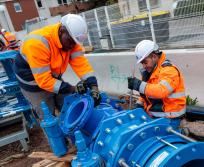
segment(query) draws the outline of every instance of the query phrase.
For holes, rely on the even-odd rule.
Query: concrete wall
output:
[[[91,54],[87,55],[90,62],[93,66],[95,70],[96,75],[98,79],[100,89],[109,93],[116,94],[123,94],[129,91],[127,88],[127,77],[131,75],[133,69],[135,68],[136,74],[135,76],[140,77],[140,72],[139,74],[138,66],[134,68],[135,61],[134,52],[119,52],[117,53],[109,53]],[[169,50],[165,51],[169,59],[176,65],[177,65],[182,72],[184,76],[186,88],[186,95],[190,95],[193,98],[198,97],[199,105],[204,106],[204,76],[203,78],[204,66],[203,64],[204,60],[204,49],[200,50],[196,49],[197,50]],[[71,71],[69,67],[63,77],[65,80],[75,85],[79,79]]]
[[[17,39],[19,40],[23,40],[26,35],[27,35],[27,30],[21,30],[23,31],[19,31],[15,33]]]

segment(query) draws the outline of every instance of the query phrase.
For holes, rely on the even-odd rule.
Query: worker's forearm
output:
[[[154,98],[161,99],[168,96],[170,93],[166,87],[164,85],[160,84],[150,84],[148,83],[145,88],[145,95],[149,97]]]

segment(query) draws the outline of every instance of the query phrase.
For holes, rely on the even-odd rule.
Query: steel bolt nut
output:
[[[108,135],[111,131],[109,128],[106,128],[105,131]]]
[[[117,123],[121,125],[123,123],[121,119],[118,118],[116,121]]]
[[[127,149],[131,151],[132,150],[134,149],[134,145],[130,143],[130,144],[127,145]]]
[[[129,114],[130,119],[134,119],[135,117],[135,115],[131,113],[132,114]]]
[[[102,141],[98,141],[98,143],[97,144],[101,146],[101,147],[105,145],[104,144]]]
[[[140,137],[143,139],[147,138],[146,137],[146,133],[145,132],[141,132]]]

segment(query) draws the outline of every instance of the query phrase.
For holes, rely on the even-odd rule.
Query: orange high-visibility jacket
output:
[[[84,49],[80,45],[76,45],[73,49],[67,52],[62,50],[62,46],[59,39],[58,32],[60,25],[60,23],[54,25],[48,26],[38,30],[32,32],[25,38],[21,47],[21,54],[26,62],[27,61],[34,77],[35,81],[31,81],[27,82],[24,78],[17,76],[20,82],[32,85],[37,85],[41,88],[47,91],[52,92],[58,93],[62,82],[61,80],[56,78],[61,78],[61,76],[65,71],[69,63],[72,68],[79,78],[84,79],[88,78],[89,76],[93,76],[93,69],[84,55]]]
[[[156,67],[151,75],[147,81],[142,81],[139,91],[141,93],[141,97],[139,99],[138,103],[144,105],[144,109],[151,115],[155,117],[162,117],[173,118],[178,117],[182,115],[186,112],[186,100],[184,84],[183,76],[176,66],[172,65],[169,60],[166,60],[166,56],[163,52]]]
[[[7,31],[7,33],[6,31],[4,35],[7,40],[8,41],[4,41],[6,42],[6,46],[10,44],[10,42],[16,41],[16,36],[12,33]]]

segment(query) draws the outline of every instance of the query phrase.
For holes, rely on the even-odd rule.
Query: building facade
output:
[[[20,31],[26,28],[26,25],[32,24],[33,23],[38,22],[41,20],[47,19],[53,16],[61,15],[62,16],[68,13],[77,13],[82,12],[89,9],[93,7],[93,3],[88,2],[84,1],[72,1],[76,3],[74,3],[73,4],[71,0],[0,0],[0,28],[3,28],[9,31]]]
[[[147,5],[146,0],[118,0],[118,4],[119,4],[120,11],[123,17],[125,17],[137,15],[143,12],[147,11]],[[171,14],[173,9],[173,4],[177,1],[175,0],[149,0],[150,5],[153,12],[155,11],[159,11],[164,10],[169,11]]]
[[[25,25],[25,21],[28,20],[35,18],[38,18],[39,16],[34,0],[0,0],[0,24],[1,28],[3,28],[9,31],[19,31],[23,29]]]

